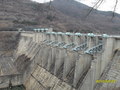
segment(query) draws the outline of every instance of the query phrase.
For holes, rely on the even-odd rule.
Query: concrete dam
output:
[[[18,43],[13,51],[13,55],[9,56],[5,56],[1,53],[0,62],[0,90],[120,90],[120,36],[109,35],[105,34],[100,35],[91,33],[85,34],[81,33],[59,32],[53,32],[52,30],[42,29],[35,29],[35,31],[19,31],[14,33],[17,33],[19,38],[17,40]],[[96,83],[96,80],[114,80],[117,82],[113,83]]]

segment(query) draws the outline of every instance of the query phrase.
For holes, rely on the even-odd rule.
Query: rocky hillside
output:
[[[80,31],[81,32],[87,32],[104,33],[119,34],[120,32],[120,24],[119,26],[120,20],[120,15],[116,14],[116,17],[111,22],[112,12],[102,12],[95,10],[90,14],[87,18],[85,17],[90,9],[90,7],[80,3],[73,0],[54,0],[51,7],[49,7],[48,3],[44,4],[41,4],[33,2],[29,0],[0,0],[0,29],[2,30],[10,28],[23,27],[30,27],[28,26],[37,27],[35,26],[44,27],[53,27],[55,31],[61,31],[66,32],[64,31],[76,32]]]
[[[85,31],[99,32],[106,33],[120,33],[120,16],[119,14],[115,14],[115,17],[111,21],[112,15],[113,12],[106,12],[95,10],[94,9],[88,17],[86,17],[86,16],[90,10],[91,8],[83,4],[73,0],[54,0],[52,4],[54,7],[65,15],[70,16],[72,18],[78,19],[75,21],[79,21],[77,22],[72,24],[76,24],[71,26],[71,27],[76,25],[78,24],[80,28],[77,29],[84,32]],[[79,25],[78,23],[79,22]]]
[[[39,6],[39,9],[44,8],[43,5],[40,5],[36,3],[34,3],[28,0],[0,0],[0,28],[16,27],[23,27],[25,24],[25,26],[28,25],[38,25],[39,23],[37,19],[38,15],[39,17],[37,9]],[[41,13],[43,12],[41,11],[40,11]]]

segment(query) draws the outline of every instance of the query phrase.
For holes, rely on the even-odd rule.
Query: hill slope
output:
[[[55,0],[52,2],[52,6],[53,7],[49,8],[48,3],[44,4],[41,4],[33,2],[29,0],[1,0],[0,3],[0,29],[2,30],[5,28],[27,27],[31,26],[36,27],[36,26],[43,27],[53,27],[55,31],[61,31],[66,32],[64,31],[79,32],[77,31],[84,32],[104,33],[119,34],[120,32],[120,24],[119,26],[120,20],[120,15],[117,15],[114,19],[112,23],[111,19],[112,13],[110,12],[102,12],[95,10],[86,18],[85,17],[88,12],[90,8],[90,7],[80,3],[73,0]]]
[[[79,21],[83,22],[78,25],[82,27],[81,28],[82,30],[86,30],[86,29],[90,30],[94,32],[95,30],[95,32],[98,31],[105,33],[119,33],[120,31],[120,15],[118,14],[117,13],[113,20],[112,22],[111,20],[112,16],[112,12],[105,12],[94,10],[93,10],[91,14],[86,18],[86,16],[91,8],[83,4],[73,0],[54,0],[53,3],[52,3],[55,8],[60,11],[66,15],[77,19],[77,21]]]

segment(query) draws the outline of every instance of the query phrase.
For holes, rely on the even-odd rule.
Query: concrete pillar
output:
[[[29,57],[33,57],[33,56],[35,53],[36,49],[38,49],[38,45],[37,42],[29,54]]]
[[[23,38],[21,38],[19,43],[18,50],[20,51],[17,51],[17,55],[18,55],[22,54],[20,53],[23,52],[23,46],[26,44],[22,41],[24,41]]]
[[[55,48],[57,49],[56,58],[55,67],[54,71],[54,75],[56,75],[58,70],[61,66],[62,65],[63,65],[66,55],[65,49],[61,49]]]
[[[98,45],[99,43],[99,37],[97,35],[95,38],[96,43],[95,41],[95,45]]]
[[[39,42],[39,38],[38,31],[36,34],[36,38],[35,42],[38,43]]]
[[[25,53],[27,56],[30,50],[32,45],[33,45],[33,41],[31,40],[27,47],[26,53]]]
[[[52,40],[50,38],[50,34],[46,34],[46,40],[50,40],[48,41]]]
[[[65,49],[57,47],[57,49],[55,46],[55,64],[54,73],[56,76],[57,72],[63,64],[64,62],[64,58],[66,58],[66,54]],[[66,39],[65,37],[67,36],[63,33],[61,32],[60,31],[58,35],[57,33],[57,36],[56,39],[57,37],[56,41],[61,42],[66,42],[65,38]]]
[[[26,55],[29,56],[31,52],[34,48],[36,45],[37,44],[33,42],[33,45],[32,43],[31,47]]]
[[[31,60],[34,59],[40,48],[39,44],[37,44],[30,57],[31,57]]]
[[[42,33],[40,31],[38,34],[38,43],[37,41],[38,45],[42,40]]]
[[[98,37],[92,37],[88,36],[87,39],[87,47],[89,48],[93,48],[91,47],[96,46],[96,38]]]
[[[33,43],[35,40],[35,33],[33,33]]]
[[[42,33],[40,31],[38,34],[38,45],[42,40],[43,42],[42,37]]]
[[[45,47],[44,48],[43,53],[44,53],[41,59],[42,59],[42,67],[47,67],[48,60],[50,49],[51,48],[47,46]]]
[[[44,46],[41,46],[41,48],[39,52],[39,56],[37,61],[35,62],[42,66],[42,64],[44,53]]]
[[[33,41],[33,38],[31,37],[29,37],[28,42],[29,40],[28,47],[29,49],[29,47]]]
[[[28,55],[29,54],[31,49],[32,49],[33,45],[34,44],[36,43],[31,42],[31,44],[30,44],[28,49],[27,47],[26,55]]]
[[[36,63],[40,65],[41,66],[42,66],[41,62],[42,64],[41,58],[43,55],[43,50],[42,46],[40,46],[37,53],[37,56],[34,57],[36,57],[34,61],[35,63],[36,65]]]
[[[47,66],[47,70],[50,71],[50,68],[53,62],[52,61],[52,47],[49,46],[50,50],[49,48],[48,57]]]
[[[47,39],[46,36],[46,34],[42,32],[40,32],[39,42],[41,42]]]
[[[102,39],[105,41],[103,42],[104,44],[103,48],[104,50],[102,54],[102,67],[101,72],[103,72],[103,71],[108,64],[111,59],[112,61],[113,53],[114,49],[113,51],[114,47],[114,43],[115,39],[110,37]]]
[[[73,35],[66,35],[66,34],[62,37],[64,37],[65,43],[70,44],[68,43],[73,43]]]
[[[82,35],[82,36],[75,35],[75,39],[74,42],[77,46],[78,45],[82,44],[86,42],[85,39],[86,41],[86,36]]]
[[[95,69],[95,65],[96,64],[92,63],[90,68],[88,72],[87,73],[87,74],[84,78],[82,82],[82,86],[79,86],[78,90],[94,90],[94,86],[96,82],[95,81],[95,74],[96,70]]]
[[[75,67],[75,63],[76,59],[75,61],[77,55],[76,54],[75,52],[69,51],[71,52],[67,51],[67,53],[66,51],[67,55],[64,61],[64,65],[63,74],[63,78],[65,81],[66,77],[72,68]]]
[[[46,33],[42,33],[42,41],[46,40],[47,38],[46,37]]]
[[[56,50],[56,48],[49,46],[51,50],[50,57],[48,58],[48,62],[47,69],[50,70],[51,66],[52,68],[55,62]],[[52,32],[50,35],[50,40],[53,41],[57,41],[57,38],[55,33],[53,34]]]
[[[73,85],[75,88],[79,80],[83,74],[84,73],[89,69],[92,58],[90,55],[86,54],[81,54],[83,55],[80,55],[78,59],[77,58],[76,62],[75,70],[74,79]]]
[[[58,42],[65,42],[64,36],[62,34],[58,34],[60,35],[57,35],[57,38]]]
[[[95,77],[96,69],[93,63],[92,64],[90,70],[90,79],[88,85],[89,83],[89,90],[94,90],[94,87],[96,83],[96,78],[95,80],[96,75]]]
[[[47,70],[51,70],[52,69],[50,68],[55,66],[55,63],[56,57],[55,57],[57,53],[56,52],[56,48],[50,47],[51,48],[49,52],[48,64],[47,65]],[[53,71],[52,70],[52,72],[53,72]]]
[[[33,38],[33,42],[36,42],[36,33],[35,31]]]
[[[80,37],[82,36],[75,35],[74,38],[74,42],[76,45],[80,45],[81,42]]]
[[[57,41],[57,39],[56,34],[50,34],[50,40],[53,41]]]
[[[101,70],[102,65],[101,67],[102,55],[101,54],[97,54],[96,57],[98,57],[94,60],[95,66],[96,71],[95,74],[96,75],[95,80],[99,79],[102,73]]]

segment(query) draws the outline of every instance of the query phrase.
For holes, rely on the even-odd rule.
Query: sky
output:
[[[105,11],[113,11],[114,9],[115,4],[116,2],[115,1],[117,0],[104,0],[102,4],[99,6],[98,10]],[[82,3],[92,7],[93,5],[94,7],[95,3],[99,0],[75,0],[81,2]],[[116,12],[120,14],[120,0],[118,0],[118,3],[116,8]],[[50,1],[51,0],[31,0],[34,1],[42,3]]]
[[[34,1],[41,3],[48,2],[51,0],[31,0]]]

